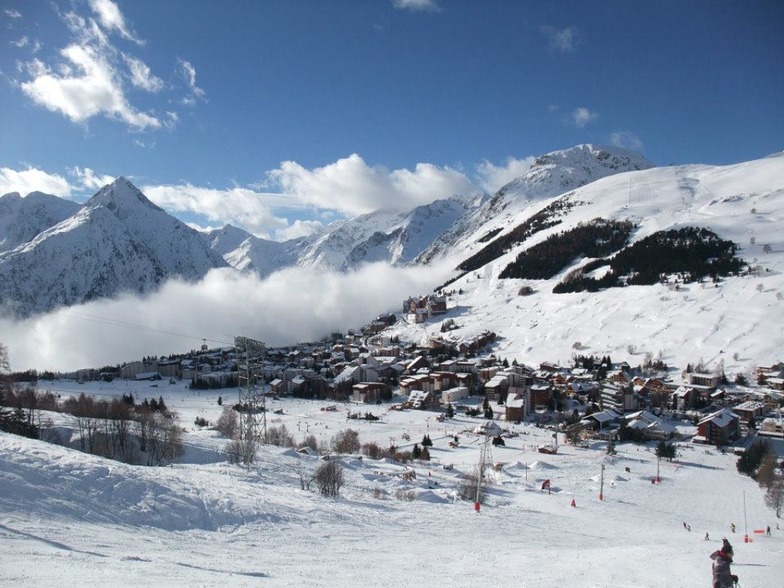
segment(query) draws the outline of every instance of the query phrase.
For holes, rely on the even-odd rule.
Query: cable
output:
[[[71,311],[61,313],[65,316],[102,324],[127,328],[145,332],[164,334],[185,338],[211,342],[231,346],[235,343],[220,340],[185,334],[183,333],[141,325],[104,317]]]

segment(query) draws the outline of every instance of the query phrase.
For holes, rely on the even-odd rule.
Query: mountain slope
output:
[[[31,241],[36,235],[62,221],[76,213],[81,206],[77,203],[40,192],[33,192],[24,197],[15,192],[0,196],[0,253],[11,250],[18,246]]]
[[[639,365],[647,354],[675,363],[697,362],[700,358],[743,370],[752,364],[779,361],[784,338],[778,326],[784,317],[784,234],[778,224],[784,216],[784,155],[723,167],[695,165],[649,169],[605,178],[553,198],[534,202],[509,219],[507,232],[527,223],[536,212],[557,208],[557,224],[542,227],[519,242],[508,242],[490,261],[476,266],[448,286],[454,310],[423,328],[398,324],[391,334],[421,342],[440,334],[441,320],[453,319],[459,327],[448,334],[454,340],[470,339],[488,328],[500,336],[495,353],[524,361],[569,360],[574,353],[607,355]],[[553,294],[554,287],[591,260],[577,255],[550,279],[501,279],[502,272],[523,252],[557,234],[570,231],[597,218],[634,222],[629,244],[663,231],[691,227],[707,229],[738,246],[737,254],[747,265],[741,276],[687,283],[675,276],[667,276],[667,283],[610,288],[594,293]],[[496,227],[496,218],[476,225],[477,234],[486,235]],[[605,266],[590,270],[597,276],[606,270]],[[520,296],[524,286],[534,293]]]
[[[415,258],[415,263],[428,263],[439,257],[447,256],[453,251],[475,251],[495,236],[506,232],[519,222],[518,218],[527,211],[533,211],[541,207],[543,202],[606,177],[626,172],[648,169],[653,166],[637,152],[609,146],[580,145],[569,149],[552,152],[537,158],[527,172],[504,186],[491,198],[479,201],[449,229],[441,234]]]
[[[264,277],[280,269],[296,264],[299,246],[303,239],[297,239],[284,242],[277,242],[259,238],[241,229],[228,224],[226,227],[206,233],[205,237],[212,250],[220,254],[228,265],[244,273],[254,273],[260,277]]]
[[[213,268],[226,266],[223,259],[207,247],[198,233],[153,204],[126,179],[121,178],[103,188],[72,216],[39,234],[31,241],[0,256],[0,301],[5,311],[24,316],[104,297],[111,297],[122,292],[147,293],[171,277],[197,281]]]

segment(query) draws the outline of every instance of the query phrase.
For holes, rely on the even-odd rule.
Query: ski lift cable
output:
[[[210,342],[232,346],[235,343],[201,336],[190,335],[171,330],[161,329],[115,319],[71,311],[67,311],[62,315],[70,317],[106,325],[122,327],[144,332],[170,335],[184,338]]]

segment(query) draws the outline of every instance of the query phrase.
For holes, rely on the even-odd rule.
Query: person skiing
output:
[[[726,538],[723,538],[723,543],[721,548],[713,552],[709,557],[713,560],[712,569],[712,573],[713,579],[712,588],[731,588],[738,583],[738,577],[731,573],[731,564],[733,560],[733,548]]]

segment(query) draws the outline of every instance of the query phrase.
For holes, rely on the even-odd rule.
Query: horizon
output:
[[[612,145],[636,150],[656,165],[696,163],[723,165],[760,158],[783,150],[784,38],[777,31],[784,7],[772,1],[746,6],[712,4],[633,6],[618,1],[598,8],[577,3],[556,5],[448,3],[440,0],[394,0],[372,3],[253,3],[227,6],[204,2],[135,3],[106,0],[80,0],[72,3],[8,2],[0,13],[4,50],[0,62],[3,143],[0,147],[0,193],[42,191],[81,202],[115,177],[126,176],[154,202],[193,227],[217,228],[230,223],[261,237],[282,241],[313,233],[331,222],[384,208],[410,208],[459,193],[491,192],[526,171],[535,156],[581,144]]]

